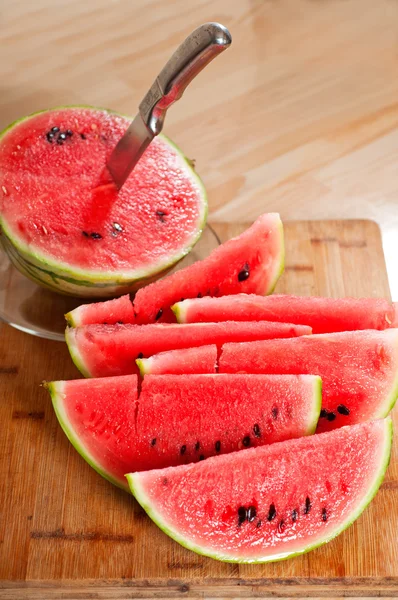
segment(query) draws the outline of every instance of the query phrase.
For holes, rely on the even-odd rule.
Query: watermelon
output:
[[[119,377],[70,381],[58,381],[47,384],[60,423],[71,442],[84,458],[102,475],[117,485],[128,489],[124,473],[196,462],[217,454],[229,453],[248,446],[258,446],[314,433],[318,419],[321,402],[321,379],[315,376],[217,375],[148,376],[144,379],[138,396],[136,375]]]
[[[85,325],[94,323],[111,324],[135,323],[135,315],[132,301],[129,294],[117,298],[95,303],[83,304],[65,315],[68,325],[72,327],[80,327]]]
[[[58,292],[89,297],[106,297],[136,289],[162,274],[188,253],[199,237],[206,219],[207,203],[203,185],[189,162],[171,141],[163,136],[156,137],[122,188],[118,191],[106,168],[106,160],[130,123],[130,119],[107,110],[88,107],[61,107],[29,116],[14,123],[0,135],[0,223],[4,247],[17,268],[36,282]]]
[[[139,373],[135,360],[167,350],[212,344],[220,345],[225,342],[255,340],[302,335],[312,332],[309,327],[280,323],[263,322],[259,323],[249,322],[226,322],[222,323],[194,324],[180,325],[176,324],[120,325],[90,325],[79,328],[70,328],[66,330],[66,341],[73,360],[80,371],[87,377],[99,377]]]
[[[141,376],[148,374],[208,374],[217,372],[217,345],[207,345],[205,346],[172,350],[157,354],[145,359],[137,359],[136,363],[140,371]]]
[[[182,299],[206,296],[219,296],[242,293],[268,294],[272,292],[284,267],[284,250],[283,229],[279,214],[264,214],[248,229],[238,237],[229,240],[217,248],[205,259],[178,271],[161,280],[138,291],[134,300],[134,311],[129,310],[126,321],[127,296],[111,303],[95,304],[89,308],[79,307],[66,315],[67,323],[74,326],[103,323],[113,323],[120,321],[131,323],[176,322],[176,318],[169,307]]]
[[[235,321],[276,321],[290,322],[311,326],[314,334],[354,330],[373,329],[382,330],[398,326],[398,303],[392,303],[382,298],[344,298],[338,299],[318,297],[304,297],[285,295],[276,295],[264,297],[253,294],[239,294],[230,297],[212,298],[188,299],[171,306],[179,323]]]
[[[392,422],[388,419],[346,427],[319,435],[290,440],[208,459],[204,462],[171,468],[131,473],[127,477],[132,493],[154,522],[177,542],[198,553],[223,561],[249,563],[282,560],[309,551],[334,538],[350,525],[362,512],[375,495],[384,477],[390,458],[392,438]]]
[[[368,420],[385,417],[393,407],[398,395],[398,328],[380,332],[372,330],[314,335],[296,339],[265,341],[223,345],[218,362],[218,370],[222,373],[242,373],[315,374],[321,376],[323,383],[323,393],[321,417],[318,426],[318,432]]]

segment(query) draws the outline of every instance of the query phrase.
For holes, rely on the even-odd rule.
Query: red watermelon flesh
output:
[[[298,326],[282,323],[226,322],[224,323],[205,323],[181,325],[176,324],[120,325],[90,325],[75,329],[71,328],[67,329],[65,337],[73,360],[80,371],[87,377],[100,377],[138,373],[138,368],[135,361],[167,350],[214,344],[220,346],[225,342],[235,342],[310,334],[311,329],[305,326]]]
[[[116,189],[105,167],[107,158],[130,123],[130,119],[106,110],[87,107],[63,107],[32,115],[14,124],[2,134],[0,142],[0,216],[2,226],[8,237],[37,259],[45,261],[48,269],[53,264],[66,266],[74,273],[99,273],[105,276],[116,272],[120,281],[126,276],[141,279],[162,271],[187,253],[198,238],[206,217],[206,196],[201,182],[178,149],[162,135],[155,138],[121,189]]]
[[[179,323],[235,321],[263,321],[261,320],[291,322],[312,326],[313,334],[355,330],[372,329],[381,330],[396,327],[398,323],[397,303],[393,303],[381,298],[344,298],[338,299],[318,297],[303,297],[287,295],[273,295],[266,297],[250,294],[240,294],[232,296],[219,298],[211,298],[189,299],[176,303],[172,308]]]
[[[131,491],[154,522],[176,541],[189,549],[213,558],[233,562],[262,562],[280,560],[306,552],[332,539],[349,526],[361,513],[376,493],[383,479],[390,458],[392,437],[392,425],[389,419],[342,428],[332,432],[278,443],[209,459],[201,463],[127,475]]]
[[[218,364],[220,373],[246,373],[315,374],[320,376],[323,382],[322,405],[321,417],[318,426],[319,432],[372,419],[385,417],[393,407],[398,395],[398,329],[383,331],[369,331],[345,332],[307,336],[297,339],[265,341],[223,345]]]
[[[207,346],[179,349],[162,352],[145,359],[137,359],[136,362],[142,376],[149,374],[197,374],[216,373],[217,369],[217,345],[209,345]]]
[[[65,315],[68,325],[72,327],[80,327],[89,324],[97,323],[100,324],[114,324],[135,323],[135,316],[132,302],[129,293],[118,298],[102,302],[84,304],[71,311]]]
[[[318,420],[321,402],[321,383],[319,378],[311,376],[224,375],[164,376],[150,376],[145,378],[138,396],[136,375],[97,379],[54,382],[47,384],[61,425],[74,446],[97,471],[114,483],[128,489],[124,474],[133,470],[137,471],[196,462],[213,455],[227,453],[249,446],[258,446],[313,433]]]
[[[194,298],[200,296],[223,296],[242,292],[246,293],[267,294],[273,290],[284,266],[284,248],[282,223],[278,214],[264,214],[257,219],[254,224],[239,236],[229,240],[214,250],[206,259],[197,262],[139,290],[134,301],[134,307],[138,323],[149,323],[162,319],[175,320],[169,307],[182,298]]]

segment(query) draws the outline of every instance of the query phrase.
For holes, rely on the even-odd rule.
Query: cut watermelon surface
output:
[[[359,516],[376,493],[383,479],[390,457],[392,437],[392,425],[389,419],[351,426],[319,435],[287,441],[213,458],[197,464],[131,474],[127,475],[131,491],[154,522],[176,541],[189,549],[213,558],[230,562],[263,562],[281,560],[306,552],[334,538],[345,529]]]
[[[305,326],[297,326],[283,323],[257,322],[225,322],[223,323],[205,323],[181,325],[176,324],[120,325],[91,325],[74,329],[67,329],[65,337],[72,358],[79,370],[87,377],[100,377],[138,373],[138,368],[135,361],[166,350],[178,349],[213,344],[220,346],[224,343],[304,335],[310,333],[311,329]]]
[[[232,296],[217,298],[204,298],[188,299],[173,305],[172,309],[179,323],[235,321],[276,321],[290,322],[311,326],[313,334],[355,330],[373,329],[380,330],[396,327],[398,323],[397,303],[392,303],[382,298],[344,298],[338,299],[318,297],[305,297],[286,295],[274,295],[266,297],[250,294],[240,294]]]
[[[140,371],[141,376],[148,374],[205,374],[217,372],[217,345],[207,345],[205,346],[180,349],[163,352],[154,355],[146,359],[137,359],[136,363]]]
[[[384,417],[390,412],[398,396],[398,329],[383,331],[372,331],[346,332],[307,336],[298,339],[266,341],[223,345],[218,363],[219,373],[258,373],[299,374],[309,373],[319,375],[323,382],[323,393],[321,417],[317,431],[323,431],[341,426]]]
[[[178,148],[162,135],[155,138],[121,189],[116,188],[106,168],[106,162],[117,142],[130,124],[130,119],[106,110],[87,107],[62,107],[29,116],[13,124],[0,135],[0,223],[5,247],[16,267],[36,282],[59,292],[87,296],[108,296],[136,289],[169,268],[188,253],[199,237],[206,220],[207,208],[206,196],[202,183]]]
[[[106,301],[87,304],[83,304],[65,315],[68,325],[72,327],[80,327],[85,325],[94,323],[103,324],[114,324],[135,323],[135,316],[132,302],[129,293],[118,298]]]
[[[133,302],[133,311],[128,307],[129,297],[127,296],[109,302],[92,304],[90,308],[80,307],[65,315],[69,325],[78,326],[91,324],[124,322],[131,323],[175,322],[176,318],[169,307],[182,298],[195,298],[205,296],[221,296],[242,293],[267,294],[271,293],[284,267],[284,244],[282,223],[278,214],[264,214],[248,229],[239,236],[226,242],[212,252],[207,258],[168,276],[157,282],[138,291]]]
[[[128,489],[124,473],[196,462],[215,455],[229,453],[245,447],[262,445],[311,434],[316,430],[321,404],[321,380],[316,376],[235,375],[149,376],[143,381],[139,395],[137,391],[137,375],[85,380],[54,382],[47,384],[60,423],[71,442],[88,463],[111,482]]]

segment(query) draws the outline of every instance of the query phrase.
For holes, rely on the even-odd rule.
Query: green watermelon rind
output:
[[[184,537],[179,535],[177,531],[173,528],[169,528],[155,508],[140,484],[140,473],[130,473],[126,475],[130,488],[131,492],[148,515],[161,530],[181,545],[186,548],[193,551],[198,554],[205,556],[224,562],[253,564],[271,562],[277,562],[299,556],[317,548],[331,541],[346,529],[359,517],[375,496],[383,480],[390,461],[393,432],[392,419],[389,417],[384,420],[385,434],[385,442],[379,467],[377,471],[373,482],[359,504],[336,529],[324,538],[306,546],[302,550],[267,556],[262,558],[250,559],[222,554],[215,552],[211,549],[194,544]]]
[[[76,343],[76,339],[75,337],[76,333],[76,329],[67,327],[65,333],[65,340],[71,357],[73,362],[77,368],[85,378],[91,378],[92,376],[91,372],[89,371]]]
[[[69,294],[85,295],[82,288],[86,288],[87,295],[92,296],[99,295],[108,296],[129,291],[133,291],[139,287],[164,274],[187,255],[198,241],[206,224],[208,209],[207,195],[203,182],[192,166],[192,162],[182,153],[180,148],[165,135],[159,135],[172,147],[181,160],[188,177],[194,186],[198,188],[201,200],[201,211],[198,220],[196,232],[182,250],[176,254],[168,257],[154,266],[122,272],[117,275],[99,271],[81,269],[50,258],[44,254],[33,250],[12,233],[4,219],[0,213],[0,229],[3,234],[3,247],[16,267],[35,282],[50,289]],[[15,126],[32,118],[39,114],[53,112],[59,110],[85,108],[102,111],[131,119],[114,111],[100,107],[95,107],[87,105],[71,105],[69,106],[60,106],[47,110],[39,111],[15,121],[0,133],[0,142]]]
[[[61,381],[44,383],[51,396],[53,406],[58,420],[66,436],[77,451],[82,457],[94,470],[111,483],[129,493],[129,489],[128,485],[120,480],[115,478],[102,468],[86,447],[82,444],[71,423],[66,413],[65,409],[64,400],[65,396],[64,389],[65,382]]]

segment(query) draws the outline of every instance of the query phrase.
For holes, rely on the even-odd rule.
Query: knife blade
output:
[[[116,185],[120,189],[154,137],[160,133],[163,127],[165,116],[169,107],[182,96],[185,89],[202,69],[231,44],[232,38],[227,28],[218,23],[205,23],[192,32],[178,48],[166,64],[139,105],[139,112],[113,150],[107,163],[108,169]]]

